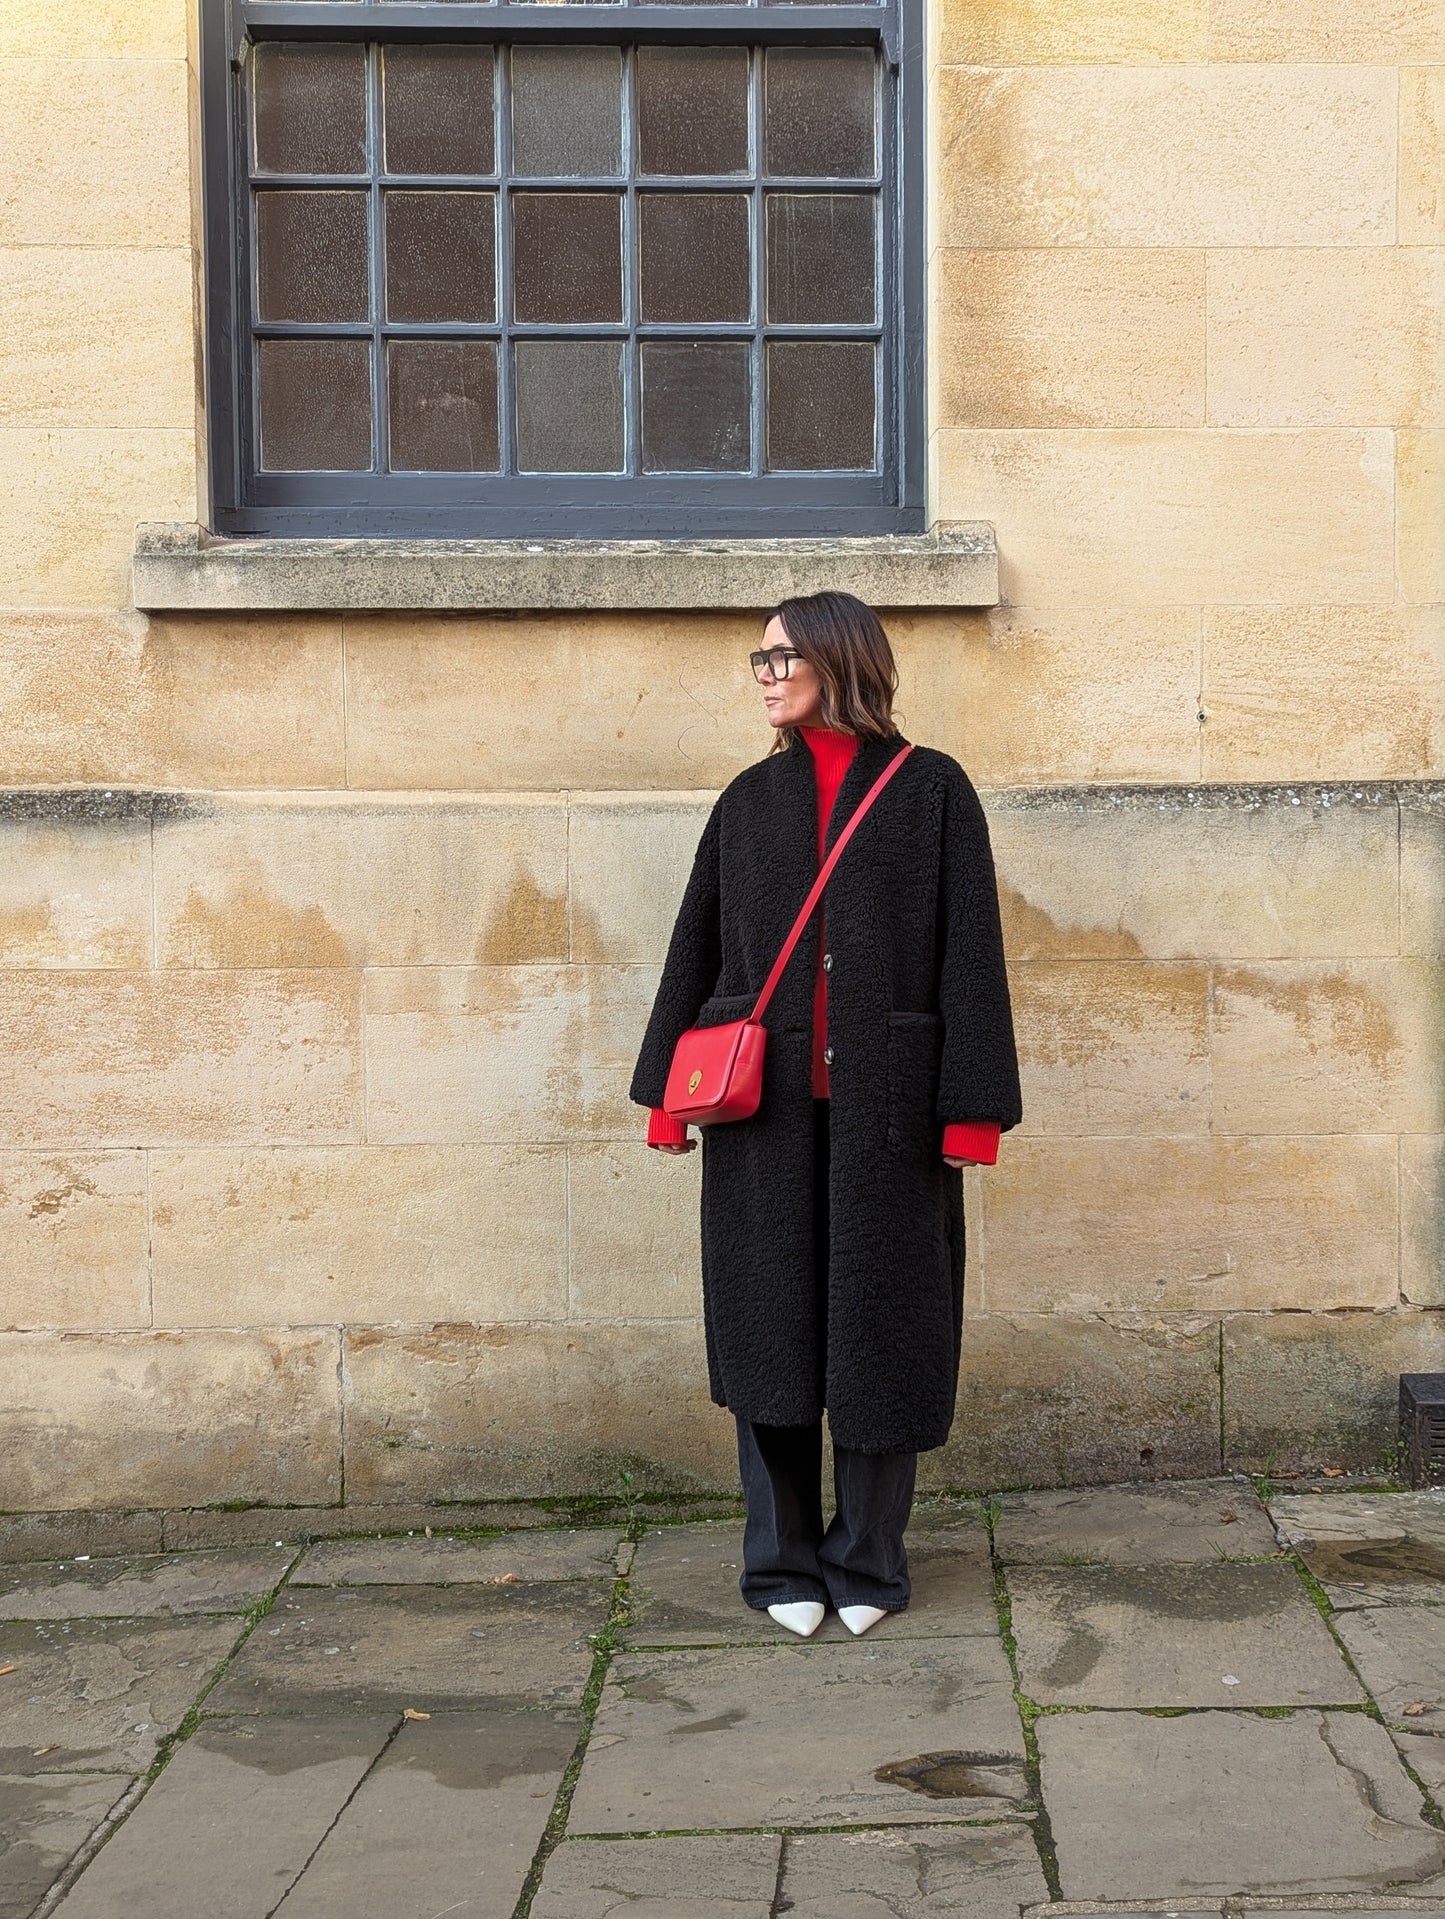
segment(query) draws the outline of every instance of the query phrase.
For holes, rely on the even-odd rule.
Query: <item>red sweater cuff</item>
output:
[[[646,1144],[650,1146],[686,1143],[688,1136],[687,1125],[659,1107],[650,1110]]]
[[[994,1165],[997,1161],[1001,1129],[999,1123],[989,1121],[952,1122],[944,1126],[942,1149],[944,1156],[964,1157],[984,1164]]]

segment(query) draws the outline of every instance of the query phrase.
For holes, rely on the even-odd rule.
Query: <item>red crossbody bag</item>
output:
[[[761,1019],[805,926],[853,832],[913,747],[905,745],[892,759],[854,811],[822,865],[748,1017],[708,1027],[690,1027],[678,1038],[663,1098],[663,1109],[676,1119],[701,1126],[752,1117],[761,1102],[766,1031]]]

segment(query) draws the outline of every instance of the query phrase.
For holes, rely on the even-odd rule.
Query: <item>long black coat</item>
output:
[[[1010,1129],[1022,1112],[992,857],[984,814],[965,771],[945,752],[916,746],[848,844],[824,894],[831,1094],[828,1261],[815,1263],[812,1235],[812,1014],[820,913],[814,912],[767,1010],[763,1101],[753,1118],[702,1127],[702,1300],[712,1399],[762,1424],[806,1424],[826,1410],[835,1443],[864,1452],[926,1450],[943,1444],[952,1420],[960,1355],[964,1268],[962,1172],[942,1160],[943,1123],[991,1119]],[[686,1028],[746,1016],[817,871],[817,790],[811,751],[800,733],[788,748],[744,769],[717,798],[698,845],[629,1092],[644,1107],[660,1106],[675,1042]],[[865,740],[847,769],[828,823],[828,847],[903,740]]]

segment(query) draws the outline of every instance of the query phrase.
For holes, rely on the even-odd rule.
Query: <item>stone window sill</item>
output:
[[[132,575],[135,606],[146,611],[542,610],[762,609],[787,596],[830,588],[849,591],[873,605],[896,608],[992,606],[999,600],[997,547],[992,526],[970,522],[941,526],[928,536],[822,539],[532,542],[468,540],[214,538],[192,523],[142,523],[135,532]]]

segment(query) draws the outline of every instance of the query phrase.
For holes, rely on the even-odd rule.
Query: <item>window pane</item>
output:
[[[367,340],[266,339],[259,343],[260,466],[268,470],[367,470],[372,462],[370,347]]]
[[[520,177],[615,177],[621,170],[621,54],[615,47],[515,47],[511,55],[513,172]]]
[[[258,272],[258,313],[261,320],[309,322],[364,321],[370,317],[367,220],[368,195],[363,191],[262,191],[255,196]]]
[[[643,174],[708,175],[745,171],[748,165],[748,52],[746,48],[716,47],[643,46],[637,52],[637,97],[639,164]]]
[[[765,167],[772,177],[855,178],[872,176],[875,168],[874,102],[876,57],[868,48],[770,48],[766,62],[765,107]]]
[[[641,345],[643,469],[647,471],[746,471],[749,464],[750,424],[750,348],[744,343],[652,341]]]
[[[615,341],[521,341],[515,345],[518,464],[524,472],[618,472],[623,466],[622,347]]]
[[[544,322],[620,321],[622,314],[621,251],[621,198],[617,194],[528,192],[512,195],[514,304],[516,320]]]
[[[366,109],[365,48],[358,44],[333,44],[262,42],[254,47],[254,99],[256,168],[263,172],[356,174],[366,171]]]
[[[781,323],[872,323],[876,314],[875,284],[874,200],[863,194],[769,194],[766,206],[768,320]]]
[[[393,470],[469,472],[498,470],[499,462],[497,390],[497,350],[493,341],[393,341],[388,349],[390,466]]]
[[[488,174],[494,165],[493,55],[489,48],[399,44],[386,47],[384,59],[385,166],[390,173],[447,174]]]
[[[643,321],[702,322],[749,319],[751,302],[748,198],[743,194],[657,193],[639,195],[640,310]]]
[[[768,465],[772,470],[865,469],[874,467],[875,349],[870,342],[773,342],[767,347],[767,413]]]
[[[495,319],[495,196],[484,192],[392,191],[384,196],[387,318],[402,322],[469,321],[483,322]]]

